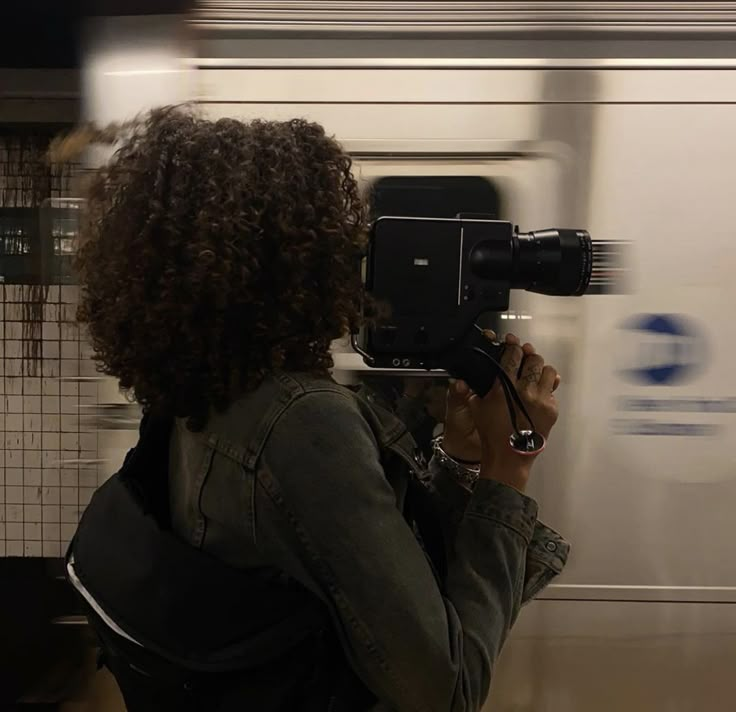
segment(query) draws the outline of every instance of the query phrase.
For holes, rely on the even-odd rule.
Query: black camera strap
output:
[[[546,442],[543,436],[536,431],[533,421],[518,393],[517,389],[504,369],[496,359],[480,347],[474,347],[473,351],[491,362],[495,367],[505,398],[512,426],[514,431],[510,439],[511,448],[522,454],[531,455],[539,453],[545,446]],[[529,424],[529,430],[519,430],[516,414],[517,406]]]

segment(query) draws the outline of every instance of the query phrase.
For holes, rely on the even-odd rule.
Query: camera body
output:
[[[515,288],[558,296],[583,294],[590,281],[593,262],[592,241],[584,230],[550,230],[522,233],[510,223],[467,214],[454,219],[432,218],[380,217],[373,225],[364,275],[366,291],[375,299],[389,306],[390,316],[372,328],[364,329],[361,340],[354,334],[353,345],[370,367],[395,369],[444,369],[454,376],[466,379],[479,394],[491,387],[477,375],[478,370],[488,373],[488,366],[477,360],[490,356],[497,361],[503,348],[485,338],[476,323],[482,313],[507,311],[511,290]]]

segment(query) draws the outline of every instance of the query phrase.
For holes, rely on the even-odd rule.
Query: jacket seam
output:
[[[413,697],[389,664],[370,632],[367,626],[356,613],[339,586],[337,578],[329,565],[315,550],[307,531],[288,507],[274,475],[269,471],[270,478],[274,486],[262,481],[261,472],[257,473],[258,480],[266,493],[277,508],[282,511],[309,559],[316,568],[319,576],[329,592],[336,606],[346,614],[348,623],[359,636],[367,651],[383,671],[390,677],[405,699],[409,699]],[[421,711],[421,706],[414,708]]]
[[[466,516],[479,518],[491,521],[518,534],[524,541],[528,549],[530,542],[530,536],[527,536],[521,529],[502,519],[492,516],[474,511],[466,511]]]

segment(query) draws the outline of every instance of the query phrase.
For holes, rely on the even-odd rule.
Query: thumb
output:
[[[449,381],[448,392],[448,406],[456,406],[458,407],[465,406],[472,392],[465,381],[452,379]]]

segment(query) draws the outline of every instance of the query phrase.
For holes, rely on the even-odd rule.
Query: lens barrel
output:
[[[512,238],[513,246],[512,288],[553,296],[578,296],[584,294],[590,282],[593,268],[593,245],[589,232],[582,230],[554,228],[514,234]]]

